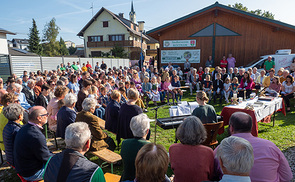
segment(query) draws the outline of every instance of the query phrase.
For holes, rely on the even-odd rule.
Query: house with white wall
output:
[[[5,55],[7,56],[9,54],[8,49],[7,37],[6,36],[7,34],[16,35],[16,34],[1,28],[0,29],[0,57],[1,55]]]
[[[147,41],[150,39],[143,34],[139,30],[139,24],[143,27],[143,21],[136,23],[136,14],[133,7],[133,2],[131,6],[131,11],[129,14],[129,20],[125,18],[123,13],[115,14],[103,7],[99,10],[96,14],[85,26],[77,35],[84,38],[84,51],[85,57],[101,57],[102,53],[106,53],[110,51],[115,45],[123,47],[125,51],[129,53],[129,58],[135,60],[140,58],[141,47],[142,45],[143,54],[145,54],[147,47]],[[143,41],[141,46],[141,36]]]

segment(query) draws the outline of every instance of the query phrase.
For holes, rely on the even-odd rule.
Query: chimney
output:
[[[122,18],[124,18],[124,13],[119,13],[119,17]]]
[[[146,22],[142,21],[138,21],[139,29],[140,32],[143,32],[144,30],[144,23]]]

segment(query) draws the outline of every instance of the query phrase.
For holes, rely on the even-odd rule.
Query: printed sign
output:
[[[161,50],[161,63],[170,63],[168,62],[175,63],[183,63],[187,60],[191,63],[200,63],[200,49],[195,49],[193,50]]]
[[[164,47],[196,47],[196,40],[171,40],[167,41],[169,40],[164,40],[163,43]]]

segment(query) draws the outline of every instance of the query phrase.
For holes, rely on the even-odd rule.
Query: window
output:
[[[150,50],[150,46],[148,44],[147,49]]]
[[[109,35],[109,41],[121,41],[125,40],[125,35]]]
[[[91,51],[91,57],[101,57],[101,51]]]
[[[103,36],[89,36],[88,38],[88,42],[99,42],[103,41]]]
[[[103,27],[108,27],[108,21],[103,21]]]

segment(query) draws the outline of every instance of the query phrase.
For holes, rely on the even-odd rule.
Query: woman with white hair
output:
[[[143,114],[143,113],[133,117],[130,122],[130,127],[132,132],[134,136],[134,138],[124,140],[122,143],[121,152],[121,154],[123,162],[123,172],[121,176],[121,181],[131,180],[129,181],[131,181],[135,179],[135,159],[138,152],[144,145],[149,143],[146,139],[147,136],[149,132],[150,126],[150,121],[146,114]]]
[[[90,151],[95,151],[103,149],[108,147],[108,144],[103,140],[106,139],[108,137],[107,134],[103,132],[99,123],[105,122],[102,119],[98,117],[93,114],[95,110],[97,103],[97,102],[95,99],[91,98],[86,98],[82,103],[82,108],[83,110],[77,114],[76,118],[76,122],[84,122],[88,124],[91,132],[92,136]]]
[[[13,166],[14,166],[13,156],[14,142],[17,132],[20,130],[21,126],[21,121],[23,120],[23,116],[24,110],[20,105],[16,103],[12,103],[3,109],[3,113],[4,115],[8,120],[8,122],[4,128],[3,133],[3,140],[5,148],[6,159],[9,164]]]
[[[169,149],[170,163],[175,175],[174,182],[192,181],[196,182],[203,181],[212,181],[216,180],[215,173],[217,174],[214,168],[215,164],[214,155],[212,149],[201,144],[207,139],[207,134],[205,129],[200,119],[194,116],[191,116],[186,118],[183,122],[178,128],[176,133],[176,137],[180,140],[181,143],[172,144]]]
[[[76,116],[75,105],[77,101],[77,97],[76,95],[72,93],[68,93],[65,97],[64,100],[64,104],[66,104],[62,107],[60,109],[57,114],[57,127],[56,136],[64,139],[65,137],[65,133],[66,127],[70,124],[75,122]]]
[[[26,99],[26,98],[25,94],[21,92],[22,88],[23,88],[22,85],[21,85],[17,83],[15,83],[16,91],[16,93],[14,94],[18,95],[18,97],[20,104],[24,109],[28,109],[32,107],[31,106]]]

